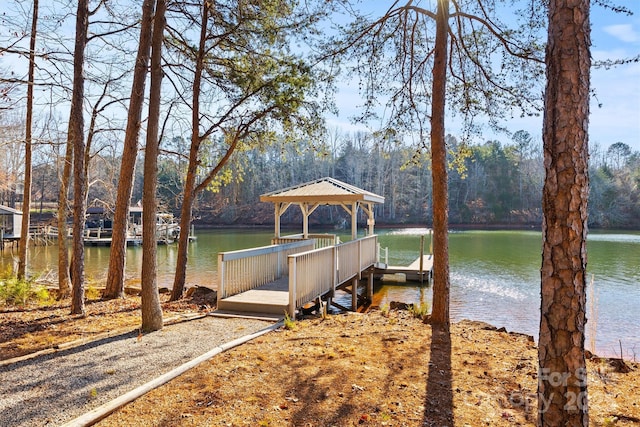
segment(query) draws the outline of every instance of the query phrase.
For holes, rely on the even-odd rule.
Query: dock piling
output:
[[[423,276],[424,274],[424,263],[423,259],[424,251],[424,235],[421,235],[420,246],[420,258],[419,269],[420,283],[423,284],[424,280]]]

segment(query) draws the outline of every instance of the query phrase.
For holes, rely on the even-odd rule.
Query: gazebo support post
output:
[[[367,205],[362,204],[360,205],[365,213],[366,213],[368,217],[367,221],[368,229],[368,234],[373,236],[374,232],[375,220],[374,215],[373,204],[369,203],[365,204]]]
[[[306,203],[299,203],[300,208],[303,216],[303,239],[307,239],[309,235],[309,220],[308,222],[309,216],[321,205],[318,203],[311,205],[305,202]]]
[[[307,204],[305,203],[301,203],[299,204],[303,218],[303,239],[307,239],[309,234],[308,227],[309,229],[308,218],[309,216]]]
[[[359,203],[355,202],[352,204],[351,213],[352,224],[351,226],[352,236],[352,240],[356,240],[357,238],[357,220],[358,204]]]
[[[291,204],[290,202],[275,202],[274,205],[275,212],[274,216],[275,220],[275,238],[281,238],[281,217],[285,212]]]
[[[281,236],[280,227],[281,229],[281,214],[279,211],[279,209],[282,204],[283,203],[274,203],[275,213],[274,212],[275,224],[275,228],[274,232],[275,234],[275,238],[280,238]]]

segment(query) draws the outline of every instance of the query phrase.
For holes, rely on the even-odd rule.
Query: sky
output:
[[[591,147],[598,145],[604,150],[614,143],[622,142],[628,145],[635,151],[640,151],[640,62],[607,70],[601,69],[592,69],[591,83],[596,95],[590,105],[589,143]],[[592,4],[591,16],[592,32],[592,61],[640,56],[640,0],[613,0],[613,3],[627,7],[635,14],[628,16],[606,10]],[[366,130],[362,125],[353,125],[348,118],[356,115],[356,105],[363,104],[357,92],[357,82],[342,85],[336,100],[341,115],[328,117],[329,126],[345,131]],[[541,142],[542,134],[542,116],[534,118],[514,119],[505,125],[512,131],[525,130]],[[496,139],[508,142],[506,136],[493,134],[488,131],[484,139]],[[447,132],[456,135],[456,124],[446,121]]]
[[[613,143],[620,142],[627,143],[634,151],[640,151],[640,62],[609,69],[592,69],[591,83],[596,95],[592,100],[589,128],[591,147],[598,145],[606,150]],[[627,58],[640,55],[640,0],[612,0],[613,3],[630,9],[635,15],[629,16],[607,10],[592,4],[591,18],[592,30],[592,57],[594,61],[608,59]],[[356,107],[363,103],[357,91],[358,82],[353,80],[341,84],[335,100],[340,112],[339,116],[327,116],[327,122],[330,129],[337,129],[344,133],[359,130],[376,130],[351,123],[350,118],[357,115]],[[542,116],[533,118],[513,119],[504,125],[512,131],[526,130],[536,139],[541,141],[542,127]],[[385,10],[391,3],[391,1],[377,1],[363,3],[367,8]],[[460,134],[460,130],[452,119],[446,122],[447,132],[455,135]],[[506,142],[508,137],[504,135],[495,135],[489,132],[482,136],[484,140],[496,139]],[[0,13],[13,2],[0,0]],[[7,66],[6,58],[0,58],[0,66]],[[423,0],[428,3],[435,0]]]

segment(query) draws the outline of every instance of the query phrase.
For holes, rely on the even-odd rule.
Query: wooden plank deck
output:
[[[385,278],[391,281],[421,281],[421,279],[424,281],[429,282],[432,275],[433,265],[433,254],[426,254],[422,256],[423,272],[421,276],[420,271],[420,262],[421,258],[419,257],[408,266],[399,266],[383,265],[376,267],[375,275],[383,275],[383,281]],[[402,275],[404,275],[404,280],[399,280],[402,279]]]
[[[288,275],[277,280],[247,291],[222,299],[218,303],[218,311],[233,313],[255,313],[277,315],[284,318],[284,313],[288,311],[289,300]]]
[[[218,264],[219,272],[218,313],[234,313],[238,316],[245,313],[279,316],[283,317],[287,314],[295,319],[298,309],[311,302],[331,294],[336,289],[347,287],[352,291],[352,309],[357,310],[358,286],[363,277],[367,277],[367,295],[373,294],[373,270],[377,257],[377,236],[373,235],[337,245],[314,249],[315,243],[308,244],[304,241],[220,253]],[[398,267],[399,271],[406,273],[413,272],[417,279],[423,281],[429,278],[432,264],[429,256],[420,259],[407,267]],[[423,265],[421,273],[420,265],[421,261]],[[274,278],[278,279],[265,284]]]

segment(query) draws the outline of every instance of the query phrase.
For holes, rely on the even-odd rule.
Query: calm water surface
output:
[[[533,231],[452,231],[449,236],[451,287],[451,314],[453,321],[467,318],[482,321],[532,335],[537,339],[539,323],[540,291],[541,233]],[[589,319],[586,346],[595,349],[600,354],[619,355],[620,340],[627,356],[640,353],[640,232],[603,233],[591,231],[588,241],[588,292],[587,314]],[[272,236],[272,230],[196,230],[197,240],[190,244],[187,284],[212,285],[217,281],[217,252],[268,245]],[[407,265],[418,257],[421,235],[426,234],[426,229],[412,228],[393,230],[378,230],[381,246],[389,248],[389,263],[395,265]],[[431,288],[387,283],[377,287],[376,293],[382,302],[401,301],[409,303],[423,301],[431,302]],[[100,280],[105,278],[110,248],[96,247],[85,247],[85,269],[87,277]],[[47,272],[54,278],[57,267],[57,247],[31,247],[30,258],[32,271]],[[171,286],[177,253],[177,245],[158,246],[158,282],[160,286]],[[142,251],[140,247],[127,248],[126,279],[133,281],[139,280],[141,268]],[[0,260],[0,267],[5,268],[14,261],[11,251],[6,249]]]
[[[540,292],[541,233],[532,231],[452,231],[449,236],[451,288],[451,316],[455,321],[466,318],[483,321],[515,331],[527,333],[537,338],[539,326]],[[588,319],[586,347],[595,349],[598,354],[619,355],[620,341],[627,356],[640,355],[640,232],[607,233],[591,232],[587,241],[588,264],[587,315]],[[415,259],[417,251],[410,248],[419,248],[419,235],[426,230],[406,229],[381,233],[380,239],[383,246],[390,246],[390,256],[398,257],[395,261],[405,265]],[[404,295],[416,297],[415,289],[405,290],[397,285],[383,290],[390,300],[402,300]],[[431,294],[430,287],[425,299],[430,302]]]

